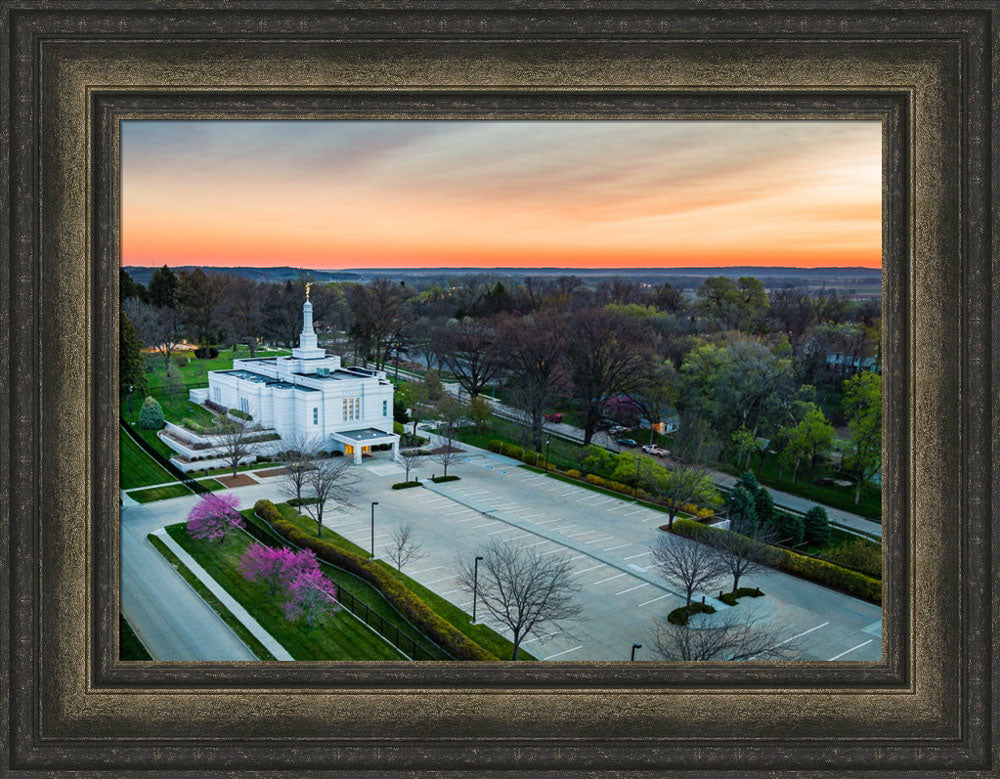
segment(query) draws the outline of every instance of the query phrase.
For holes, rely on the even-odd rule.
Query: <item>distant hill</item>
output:
[[[172,270],[176,273],[183,271],[191,271],[198,267],[208,274],[226,274],[245,277],[255,281],[274,283],[282,283],[286,280],[296,280],[302,277],[317,281],[339,281],[360,280],[364,277],[352,271],[328,271],[303,269],[288,267],[274,267],[264,268],[239,266],[235,267],[179,266],[173,266]],[[156,267],[124,266],[134,281],[146,285],[155,271]]]

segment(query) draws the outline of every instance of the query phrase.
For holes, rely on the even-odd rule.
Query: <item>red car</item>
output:
[[[550,422],[557,423],[561,423],[563,419],[563,415],[560,413],[552,413],[544,416],[545,420]]]

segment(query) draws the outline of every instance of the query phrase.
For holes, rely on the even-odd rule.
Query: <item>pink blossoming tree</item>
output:
[[[238,569],[245,579],[254,582],[265,582],[268,586],[269,594],[275,594],[279,588],[284,586],[288,570],[294,563],[295,554],[291,550],[284,548],[272,548],[256,543],[250,546],[241,558]]]
[[[300,573],[289,585],[288,590],[289,599],[284,605],[285,617],[291,621],[297,619],[304,614],[308,627],[312,627],[315,621],[340,609],[336,599],[336,589],[332,582],[317,568]]]
[[[191,538],[222,542],[229,533],[244,526],[243,520],[237,510],[239,503],[238,497],[231,493],[223,494],[209,493],[192,509],[187,518],[187,531]]]

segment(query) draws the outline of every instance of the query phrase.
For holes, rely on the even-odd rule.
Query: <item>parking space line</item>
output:
[[[443,597],[454,593],[460,591],[457,589],[453,589],[440,593],[438,594]]]
[[[456,575],[451,575],[449,576],[427,582],[425,584],[424,582],[425,586],[429,586],[438,583],[456,578]]]
[[[584,647],[580,645],[571,649],[565,650],[549,656],[545,657],[544,660],[549,660],[578,650]]]
[[[521,548],[527,549],[532,548],[536,546],[541,545],[548,542],[547,538],[532,544],[526,545],[525,545]]]
[[[624,514],[623,516],[631,516],[635,514],[641,513],[646,509],[642,508],[641,508]]]
[[[671,596],[669,593],[658,597],[639,604],[638,605],[639,607],[647,605]]]
[[[593,583],[594,586],[602,584],[609,581],[629,575],[629,574],[623,572]]]
[[[623,544],[616,546],[612,547],[603,549],[602,551],[610,551],[626,547],[632,545],[631,543],[625,543],[627,544]]]
[[[550,524],[554,522],[564,521],[563,520],[557,519],[550,519],[552,520],[547,520],[543,522],[536,522],[533,524],[539,525],[543,525]]]
[[[650,586],[649,582],[644,582],[624,590],[620,591],[614,594],[617,596],[636,590],[643,587]]]
[[[844,656],[873,642],[875,639],[870,639],[835,656],[829,659],[832,661],[836,660]]]
[[[650,549],[641,553],[633,555],[624,558],[622,559],[629,560],[634,559],[640,557],[651,554]]]
[[[475,520],[479,518],[478,514],[464,519],[458,520],[455,523],[457,524]]]
[[[440,569],[445,567],[444,565],[435,566],[430,568],[424,569],[418,571],[410,572],[408,575],[412,577],[413,576],[422,574],[431,571]]]
[[[472,527],[472,529],[477,529],[485,527],[490,526],[495,523],[493,522],[495,521],[491,521],[486,523]]]
[[[509,527],[499,530],[490,532],[486,535],[490,536],[518,530],[520,528],[513,527]]]
[[[578,575],[597,569],[601,567],[606,567],[607,563],[601,563],[592,567],[575,572],[573,575]]]

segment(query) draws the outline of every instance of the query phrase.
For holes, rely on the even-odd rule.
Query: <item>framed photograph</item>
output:
[[[987,775],[997,767],[992,582],[992,257],[994,5],[974,1],[938,4],[631,4],[465,6],[460,3],[126,8],[3,3],[5,191],[3,349],[4,558],[4,768],[10,772],[322,773],[472,771],[731,775],[868,771]]]

